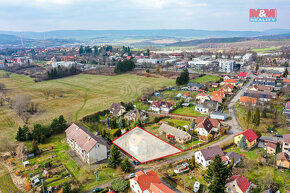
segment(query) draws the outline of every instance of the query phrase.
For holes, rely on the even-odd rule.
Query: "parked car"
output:
[[[131,173],[130,175],[129,173],[129,177],[128,175],[129,179],[130,179],[135,177],[135,173]]]
[[[104,189],[101,188],[97,188],[93,190],[94,193],[99,192],[100,192]]]
[[[139,165],[141,163],[139,162],[136,160],[135,160],[132,162],[136,165]]]
[[[283,136],[277,133],[276,132],[275,136],[281,138],[283,138]]]

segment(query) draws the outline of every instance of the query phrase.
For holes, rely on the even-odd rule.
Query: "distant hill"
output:
[[[213,38],[236,37],[250,37],[266,35],[273,35],[285,33],[290,33],[290,30],[286,29],[274,29],[263,31],[244,31],[212,30],[206,30],[184,29],[158,29],[154,30],[59,30],[43,32],[21,32],[23,38],[27,38],[36,39],[50,38],[71,39],[87,40],[93,38],[114,38],[118,37],[121,38],[132,37],[141,38],[152,37],[171,38],[175,37],[196,39],[207,38]],[[6,31],[0,31],[0,34],[4,34],[20,36],[20,32]]]
[[[0,34],[0,44],[11,44],[16,45],[21,44],[21,42],[20,38],[14,35]]]

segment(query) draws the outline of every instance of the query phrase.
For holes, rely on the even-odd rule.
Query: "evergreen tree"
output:
[[[255,68],[256,73],[259,69],[259,65],[257,64]]]
[[[120,129],[117,129],[116,132],[114,132],[113,136],[116,137],[120,137],[122,133]]]
[[[131,170],[131,164],[128,159],[129,158],[126,158],[122,161],[121,168],[124,172],[129,173]]]
[[[31,140],[31,134],[27,125],[24,125],[22,131],[23,129],[23,133],[25,137],[25,139],[23,140],[28,141],[26,140]]]
[[[110,123],[110,119],[111,118],[107,117],[106,122],[106,126],[109,127]]]
[[[253,119],[253,123],[257,126],[261,125],[260,124],[260,113],[259,108],[256,108],[256,109]]]
[[[251,110],[249,109],[247,113],[247,123],[249,124],[251,122],[252,116]]]
[[[23,132],[23,129],[20,127],[19,126],[16,136],[16,140],[19,141],[24,141],[25,140],[25,136]]]
[[[206,172],[205,180],[210,184],[208,188],[209,189],[209,193],[224,193],[226,188],[226,186],[225,188],[226,182],[230,174],[230,170],[228,168],[222,161],[220,156],[218,155],[216,155],[213,160],[213,161],[209,166]]]
[[[193,120],[190,125],[190,128],[194,128],[195,126],[195,122]]]
[[[31,152],[35,154],[38,154],[36,153],[40,150],[39,149],[37,141],[33,140],[32,143],[32,151]]]
[[[289,73],[287,69],[288,68],[286,68],[282,76],[286,78]]]
[[[67,123],[63,116],[64,115],[60,115],[58,119],[57,118],[53,119],[52,124],[51,122],[50,128],[52,129],[53,133],[57,134],[62,132],[65,131],[67,127]]]
[[[244,135],[243,136],[239,142],[238,145],[239,147],[244,149],[248,149],[248,147],[246,139]]]
[[[265,107],[262,112],[262,116],[263,118],[267,118],[267,115]]]
[[[79,54],[81,57],[84,52],[83,46],[80,46],[79,50]]]
[[[116,129],[117,126],[116,119],[111,119],[109,122],[109,127],[112,129]]]
[[[189,73],[187,69],[186,69],[179,75],[181,76],[177,77],[176,82],[177,85],[183,85],[188,83],[189,81]]]
[[[125,120],[121,117],[119,118],[118,127],[122,129],[125,127]]]
[[[194,169],[196,167],[195,156],[192,156],[191,161],[190,159],[190,164],[189,165],[191,169]]]
[[[108,162],[108,166],[112,168],[116,168],[119,164],[120,166],[121,160],[120,152],[117,146],[113,145],[112,146],[110,152],[110,156]]]
[[[147,49],[147,56],[150,56],[150,51],[151,50]]]

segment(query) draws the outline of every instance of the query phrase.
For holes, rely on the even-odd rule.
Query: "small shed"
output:
[[[227,114],[226,114],[219,112],[214,112],[210,114],[210,118],[214,119],[225,120],[227,118]]]
[[[25,167],[29,166],[29,161],[24,161],[23,163],[23,167]]]

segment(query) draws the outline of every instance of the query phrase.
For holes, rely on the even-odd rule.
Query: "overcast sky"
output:
[[[195,29],[218,30],[262,30],[276,28],[290,29],[290,0],[0,0],[0,30],[19,31],[44,31],[64,29],[156,29]],[[278,17],[276,23],[249,23],[249,9],[259,9],[257,8],[277,9]]]

